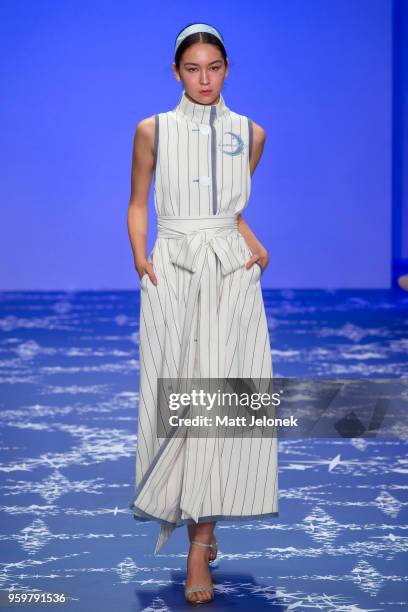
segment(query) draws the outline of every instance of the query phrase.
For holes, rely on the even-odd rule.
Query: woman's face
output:
[[[173,69],[176,79],[182,82],[187,95],[195,101],[201,104],[211,104],[217,101],[218,97],[223,85],[224,80],[228,73],[228,67],[225,65],[223,57],[218,47],[214,45],[206,43],[195,43],[184,52],[181,59],[179,72],[173,62]]]

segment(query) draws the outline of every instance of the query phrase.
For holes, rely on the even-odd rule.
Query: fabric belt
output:
[[[205,303],[210,312],[206,314],[206,320],[216,323],[218,311],[217,270],[217,258],[220,263],[221,271],[224,276],[233,272],[245,265],[247,259],[238,247],[238,240],[226,240],[238,232],[238,215],[234,214],[226,215],[182,216],[158,215],[158,222],[157,226],[159,239],[176,239],[175,248],[170,248],[170,258],[173,264],[193,273],[189,288],[181,340],[181,350],[179,368],[179,375],[183,376],[186,355],[192,331],[192,323],[201,287],[209,288]],[[213,333],[209,330],[210,337],[206,339],[208,348],[217,352],[219,348],[219,341]],[[200,375],[211,377],[222,377],[224,373],[217,371],[204,371]]]

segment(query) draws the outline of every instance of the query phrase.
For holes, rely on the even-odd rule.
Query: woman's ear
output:
[[[174,61],[172,65],[172,70],[175,78],[177,81],[181,81],[180,76],[175,63]]]

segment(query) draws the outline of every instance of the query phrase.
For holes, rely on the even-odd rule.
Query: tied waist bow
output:
[[[202,269],[208,250],[220,260],[222,272],[225,275],[238,269],[245,264],[245,259],[232,243],[225,239],[232,234],[238,232],[237,221],[237,214],[229,215],[215,215],[195,217],[168,216],[158,215],[158,237],[178,239],[179,243],[170,255],[172,263],[195,273]]]
[[[193,273],[190,283],[182,332],[179,371],[180,376],[184,375],[185,360],[192,330],[192,324],[201,286],[209,289],[206,301],[206,319],[210,321],[217,327],[218,303],[216,274],[217,268],[217,258],[220,263],[221,271],[224,276],[233,272],[245,265],[246,258],[233,236],[238,234],[237,214],[228,215],[185,216],[158,215],[158,239],[176,239],[174,246],[170,250],[170,258],[172,263]],[[207,370],[201,372],[201,376],[216,377],[223,377],[223,365],[212,359],[200,361]],[[210,350],[210,355],[219,354],[220,344],[220,339],[210,328],[209,336],[206,340],[206,350]]]

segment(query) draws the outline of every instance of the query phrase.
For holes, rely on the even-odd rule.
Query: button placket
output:
[[[213,214],[217,214],[217,197],[216,174],[216,157],[217,153],[216,142],[216,133],[214,125],[216,118],[216,111],[215,107],[211,107],[211,114],[209,118],[209,124],[205,123],[199,123],[195,122],[194,128],[192,128],[192,131],[198,131],[200,135],[211,137],[210,139],[211,153],[211,176],[202,175],[191,180],[198,183],[200,187],[212,187],[212,208]]]

